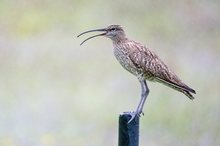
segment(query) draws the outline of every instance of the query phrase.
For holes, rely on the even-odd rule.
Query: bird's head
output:
[[[95,37],[100,36],[105,36],[111,39],[111,40],[115,41],[125,38],[125,34],[123,28],[119,25],[111,25],[107,27],[102,29],[96,29],[83,32],[76,37],[79,37],[84,34],[86,33],[93,32],[104,32],[90,37],[84,40],[80,45],[81,45],[88,40]]]

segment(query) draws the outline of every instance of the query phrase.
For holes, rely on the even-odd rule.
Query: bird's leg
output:
[[[141,84],[141,99],[135,112],[131,113],[131,119],[127,122],[130,123],[135,117],[136,116],[140,116],[142,113],[143,107],[147,97],[149,93],[149,90],[147,84],[145,80],[139,80]]]
[[[147,84],[145,80],[142,80],[140,81],[141,85],[141,99],[138,105],[136,112],[139,116],[142,112],[144,105],[145,102],[149,93],[149,90]]]

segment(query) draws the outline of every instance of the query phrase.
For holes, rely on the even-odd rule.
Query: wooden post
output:
[[[136,116],[129,124],[128,121],[130,120],[131,116],[129,112],[125,112],[119,115],[119,133],[118,142],[118,146],[138,146],[139,144],[139,116]]]

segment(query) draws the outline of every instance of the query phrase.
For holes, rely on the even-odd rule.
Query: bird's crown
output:
[[[107,27],[107,30],[112,31],[123,31],[123,28],[119,25],[111,25]]]

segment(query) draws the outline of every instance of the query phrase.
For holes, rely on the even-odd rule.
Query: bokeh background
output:
[[[82,46],[79,45],[89,34],[80,38],[75,37],[80,33],[86,30],[105,27],[111,24],[119,24],[123,26],[128,37],[143,43],[153,49],[179,76],[186,83],[197,91],[196,98],[193,102],[182,94],[157,83],[148,83],[151,92],[147,100],[144,110],[145,115],[141,118],[140,135],[140,146],[157,146],[161,145],[168,146],[215,146],[220,145],[220,64],[220,0],[193,0],[177,1],[173,0],[135,1],[119,0],[115,1],[97,0],[93,1],[79,0],[0,0],[0,146],[116,146],[118,135],[118,116],[120,112],[134,110],[140,98],[140,85],[136,78],[121,67],[113,56],[111,40],[100,37],[89,41]]]

